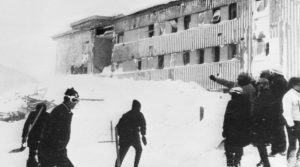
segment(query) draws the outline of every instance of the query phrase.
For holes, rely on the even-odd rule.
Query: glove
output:
[[[210,80],[215,81],[217,80],[215,76],[213,75],[211,75],[209,76]]]
[[[22,139],[22,143],[23,145],[26,141],[26,137],[23,137]]]
[[[147,141],[145,136],[142,136],[142,141],[145,146],[147,145]]]

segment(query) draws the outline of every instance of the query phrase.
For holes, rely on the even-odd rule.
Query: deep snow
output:
[[[84,167],[113,166],[116,156],[115,143],[100,143],[98,142],[110,140],[110,121],[117,122],[121,115],[130,109],[132,100],[137,98],[141,103],[143,112],[147,122],[147,133],[148,145],[143,150],[140,166],[147,167],[159,166],[170,167],[193,167],[198,166],[221,167],[225,166],[225,160],[224,151],[216,148],[219,143],[222,139],[221,133],[224,113],[227,102],[229,98],[227,94],[215,92],[208,92],[195,83],[184,83],[180,81],[136,81],[125,79],[102,78],[97,76],[88,75],[84,76],[54,76],[47,80],[31,86],[20,89],[15,89],[8,93],[1,95],[0,100],[1,110],[12,110],[23,103],[17,98],[23,95],[30,94],[36,90],[46,88],[47,92],[44,98],[48,100],[54,99],[57,105],[62,101],[64,90],[69,87],[73,87],[78,91],[81,98],[97,98],[104,99],[104,101],[80,101],[74,111],[71,138],[68,148],[69,156],[74,165],[78,167]],[[10,167],[24,167],[26,161],[28,149],[21,153],[11,154],[7,154],[11,149],[19,147],[21,140],[21,132],[25,120],[12,123],[0,122],[0,130],[2,133],[0,140],[0,152],[1,166]],[[255,166],[259,159],[257,150],[253,146],[249,146],[244,149],[245,155],[242,160],[242,167],[248,167]],[[133,166],[134,150],[131,148],[126,156],[122,166],[125,167]],[[285,158],[281,156],[270,159],[272,167],[278,167],[285,166]],[[204,106],[204,119],[200,122],[200,106]]]

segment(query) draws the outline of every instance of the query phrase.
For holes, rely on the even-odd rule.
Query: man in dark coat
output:
[[[71,111],[79,101],[79,96],[77,92],[73,89],[75,88],[71,88],[66,90],[63,103],[55,107],[50,114],[49,118],[45,126],[44,130],[42,134],[41,142],[39,146],[38,154],[39,160],[41,164],[41,167],[54,167],[52,166],[61,167],[73,167],[73,165],[69,159],[67,155],[67,150],[66,148],[70,138],[71,126],[71,122],[73,113]]]
[[[243,153],[243,147],[250,143],[250,131],[249,133],[250,125],[250,102],[245,95],[243,97],[243,89],[240,87],[235,87],[230,89],[231,99],[228,103],[225,114],[224,119],[223,128],[223,132],[222,134],[225,139],[225,144],[224,142],[225,149],[225,153],[227,161],[227,167],[239,167],[240,163]]]
[[[243,72],[238,75],[237,82],[232,81],[228,81],[228,80],[216,77],[214,75],[210,75],[209,78],[213,81],[226,87],[229,89],[230,89],[234,87],[241,87],[243,90],[243,96],[245,96],[249,100],[251,105],[250,106],[250,111],[249,111],[252,116],[253,112],[253,103],[255,98],[256,90],[252,84],[252,82],[251,84],[252,78],[248,75],[250,74],[246,73]]]
[[[36,167],[38,166],[38,162],[36,157],[37,155],[38,143],[39,143],[42,130],[47,120],[49,115],[46,111],[47,107],[44,103],[40,103],[36,105],[35,111],[30,112],[30,113],[25,123],[23,128],[22,139],[22,144],[24,144],[27,140],[27,145],[29,148],[29,157],[27,161],[27,167]]]
[[[121,165],[123,160],[126,154],[130,147],[131,146],[133,146],[136,152],[134,164],[134,167],[138,167],[138,166],[142,151],[142,148],[140,140],[140,134],[141,132],[143,144],[146,145],[147,143],[145,135],[146,135],[146,122],[143,114],[140,112],[141,106],[140,102],[136,100],[133,100],[132,107],[132,109],[123,115],[119,121],[116,127],[118,132],[119,138],[119,163],[117,158],[116,165],[116,167],[122,166]]]
[[[272,126],[271,133],[272,131],[271,138],[271,146],[272,144],[270,156],[274,156],[278,153],[284,153],[286,149],[287,142],[286,141],[286,137],[284,129],[285,125],[285,120],[283,116],[282,98],[287,91],[288,89],[288,84],[286,80],[282,74],[279,71],[275,70],[266,70],[261,73],[260,78],[265,78],[269,80],[271,93],[273,98],[273,103],[272,120],[271,124]]]
[[[264,78],[260,78],[258,82],[257,83],[258,93],[256,98],[254,102],[254,106],[253,125],[253,143],[257,146],[261,160],[257,165],[258,166],[266,167],[270,167],[266,146],[270,141],[272,111],[273,106],[272,105],[272,98],[273,98],[269,88],[269,82],[268,80]]]

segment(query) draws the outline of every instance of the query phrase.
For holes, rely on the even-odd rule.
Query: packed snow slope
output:
[[[9,90],[12,90],[19,87],[27,84],[31,84],[35,82],[36,82],[36,80],[30,76],[21,72],[18,71],[4,66],[0,64],[0,95],[5,92]]]
[[[147,167],[193,167],[197,166],[216,167],[224,167],[226,162],[224,154],[224,150],[216,148],[222,139],[221,133],[225,108],[230,96],[226,94],[206,91],[198,85],[193,83],[185,83],[178,81],[135,81],[127,79],[119,79],[105,78],[89,76],[80,76],[62,77],[56,76],[46,81],[40,83],[36,86],[28,87],[28,89],[19,90],[18,94],[27,93],[33,88],[37,89],[47,88],[47,92],[44,98],[48,100],[54,99],[56,104],[62,103],[63,95],[66,88],[73,87],[78,91],[81,98],[102,99],[105,101],[87,101],[81,100],[73,111],[73,116],[71,138],[68,148],[69,157],[76,167],[97,167],[102,166],[113,167],[115,162],[116,154],[115,144],[102,142],[111,140],[110,125],[110,120],[115,125],[121,116],[131,108],[132,99],[138,99],[142,105],[141,109],[147,121],[147,135],[148,145],[143,147],[143,151],[140,166]],[[21,153],[7,154],[11,149],[20,147],[22,126],[24,125],[24,121],[20,121],[13,123],[8,123],[0,122],[0,130],[2,133],[0,140],[0,152],[1,166],[10,167],[24,167],[28,153],[28,149]],[[258,153],[255,147],[249,146],[245,148],[245,155],[242,160],[242,167],[251,167],[256,165],[259,161]],[[126,156],[122,166],[127,167],[133,166],[134,156],[135,153],[132,147]],[[283,156],[271,158],[272,167],[278,167],[285,166],[285,160]],[[200,106],[204,107],[204,118],[200,122]],[[1,98],[10,99],[17,92],[11,92],[11,95],[7,94]]]

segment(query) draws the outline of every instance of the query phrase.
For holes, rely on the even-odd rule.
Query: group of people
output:
[[[30,113],[23,127],[22,140],[22,145],[27,142],[27,146],[29,147],[29,156],[26,167],[74,167],[74,166],[68,157],[66,148],[70,138],[72,116],[73,114],[71,110],[73,109],[79,101],[79,94],[73,87],[65,91],[63,102],[57,106],[48,114],[46,104],[42,103],[37,104],[35,110]],[[138,100],[133,100],[132,109],[123,115],[116,126],[118,132],[119,144],[118,149],[119,154],[116,161],[116,167],[120,167],[121,164],[130,146],[134,147],[136,151],[136,155],[134,165],[134,167],[138,167],[138,166],[142,151],[139,132],[142,136],[142,141],[145,146],[147,143],[146,136],[146,122],[144,116],[140,111],[142,106]]]
[[[227,105],[224,117],[223,130],[222,134],[224,138],[225,152],[228,167],[239,167],[243,152],[243,148],[251,143],[257,147],[261,160],[257,165],[263,167],[270,167],[269,156],[274,156],[277,154],[285,155],[287,144],[286,139],[285,128],[286,126],[288,137],[288,143],[287,158],[288,162],[292,167],[300,158],[300,151],[297,152],[296,141],[300,142],[300,78],[294,77],[287,82],[281,73],[270,70],[266,70],[261,73],[260,78],[256,81],[251,78],[249,74],[245,73],[241,73],[238,77],[236,82],[228,81],[212,75],[209,76],[211,80],[220,84],[228,88],[231,98]],[[30,113],[24,125],[22,137],[22,144],[26,142],[29,149],[29,157],[27,161],[27,167],[72,167],[74,166],[68,157],[66,148],[70,139],[71,123],[73,113],[71,111],[79,101],[79,94],[74,88],[66,89],[63,102],[57,106],[49,113],[46,112],[47,106],[42,103],[36,105],[36,110]],[[136,154],[134,163],[134,167],[138,167],[142,151],[140,135],[142,136],[142,144],[147,145],[146,134],[146,122],[144,116],[141,112],[141,103],[137,100],[133,100],[132,105],[132,109],[123,115],[116,126],[119,142],[118,149],[118,154],[115,167],[120,167],[123,160],[129,148],[134,147]],[[271,145],[271,151],[268,155],[267,149],[267,145]]]
[[[287,146],[285,128],[286,126],[288,137],[288,143],[287,158],[289,166],[293,166],[297,163],[296,158],[300,163],[300,151],[298,151],[296,156],[296,144],[300,139],[300,78],[294,77],[287,82],[283,75],[278,70],[266,70],[261,72],[259,79],[256,82],[248,73],[241,73],[238,77],[236,82],[229,81],[217,77],[213,75],[209,76],[211,80],[220,84],[228,88],[231,98],[227,105],[224,117],[223,130],[222,134],[225,139],[224,143],[226,159],[227,159],[227,167],[239,167],[243,152],[243,147],[252,144],[257,147],[261,160],[257,165],[263,167],[270,167],[269,157],[279,154],[285,155]],[[271,144],[271,151],[268,155],[267,146]]]

